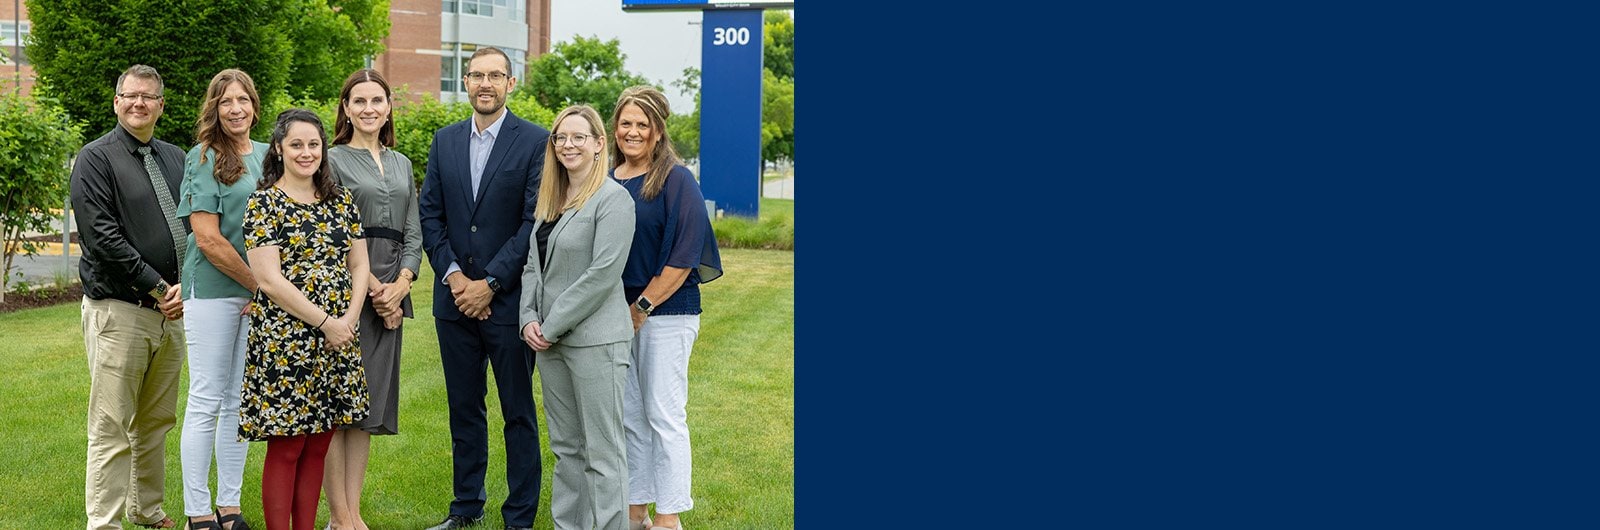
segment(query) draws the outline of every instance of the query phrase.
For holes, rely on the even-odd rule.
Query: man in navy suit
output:
[[[463,81],[475,112],[472,118],[439,129],[431,144],[419,205],[423,243],[434,272],[449,289],[435,288],[433,309],[446,385],[452,441],[454,497],[445,520],[429,530],[442,530],[478,526],[484,514],[488,440],[485,404],[487,367],[492,366],[504,421],[508,495],[501,508],[505,529],[531,528],[538,508],[541,477],[540,451],[532,379],[534,364],[530,349],[518,337],[520,274],[527,258],[536,202],[549,131],[511,114],[504,104],[515,83],[508,56],[498,48],[484,47],[472,55]]]

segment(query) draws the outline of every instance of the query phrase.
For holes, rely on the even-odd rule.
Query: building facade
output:
[[[550,0],[390,0],[390,33],[383,43],[386,51],[372,59],[371,66],[384,74],[396,89],[404,88],[411,98],[434,97],[446,102],[466,99],[461,80],[467,59],[481,46],[495,46],[505,51],[512,59],[512,74],[519,79],[524,77],[527,62],[548,52],[550,44]],[[36,77],[17,38],[26,39],[31,29],[26,10],[19,0],[0,1],[0,45],[8,58],[0,62],[0,88],[8,92],[20,83],[24,94],[30,94]]]
[[[6,58],[0,61],[0,89],[9,94],[20,84],[24,95],[30,94],[34,84],[35,76],[33,69],[26,56],[25,50],[21,45],[30,33],[31,25],[27,19],[26,8],[19,0],[8,2],[0,1],[0,31],[0,46]]]
[[[468,60],[480,46],[493,46],[504,50],[512,60],[512,75],[521,80],[525,75],[527,62],[550,51],[550,0],[390,0],[391,31],[384,43],[386,51],[373,59],[373,68],[383,73],[395,88],[404,87],[411,97],[431,96],[445,102],[466,100],[462,79]]]

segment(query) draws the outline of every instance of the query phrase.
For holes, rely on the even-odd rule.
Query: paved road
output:
[[[75,283],[78,279],[78,265],[79,255],[75,253],[64,257],[61,252],[60,238],[61,230],[61,219],[56,217],[52,231],[47,233],[56,237],[55,244],[35,255],[15,257],[7,287],[13,291],[19,278],[34,286],[53,285],[58,271],[63,273],[67,281]],[[38,232],[23,233],[24,237],[30,237],[47,234]],[[67,219],[68,225],[75,228],[73,220]]]
[[[54,285],[58,271],[62,273],[64,279],[69,283],[78,281],[78,263],[80,256],[75,254],[64,257],[59,252],[52,254],[39,254],[28,256],[17,256],[14,260],[11,273],[10,281],[7,285],[10,290],[14,290],[19,278],[34,286]]]
[[[794,199],[794,177],[788,177],[786,178],[770,181],[763,184],[762,197],[769,198]]]

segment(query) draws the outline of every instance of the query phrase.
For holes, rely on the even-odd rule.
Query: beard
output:
[[[500,109],[504,107],[506,98],[497,96],[487,103],[483,103],[479,101],[478,94],[473,94],[471,101],[472,105],[475,111],[480,114],[488,115],[497,113]],[[494,94],[489,95],[494,96]]]

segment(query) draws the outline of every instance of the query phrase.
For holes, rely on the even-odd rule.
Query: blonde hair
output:
[[[607,179],[609,165],[605,159],[604,150],[596,152],[601,158],[590,164],[587,177],[581,188],[567,192],[571,180],[565,166],[560,163],[553,151],[559,148],[555,143],[555,131],[568,116],[579,116],[589,123],[590,133],[599,141],[604,142],[606,133],[602,119],[596,110],[588,105],[579,104],[568,107],[558,112],[550,127],[549,144],[547,148],[538,197],[535,207],[535,217],[546,222],[554,221],[564,210],[581,208],[601,187]],[[556,204],[563,197],[568,197],[564,204]]]

